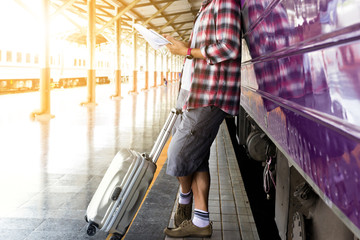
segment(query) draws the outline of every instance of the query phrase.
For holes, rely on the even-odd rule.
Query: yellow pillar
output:
[[[132,90],[129,91],[129,93],[137,93],[137,35],[135,31],[133,34],[133,83]]]
[[[50,83],[50,62],[49,64],[50,53],[49,26],[50,22],[49,7],[49,0],[42,0],[43,12],[43,16],[42,14],[43,19],[42,24],[43,22],[43,46],[44,46],[42,55],[41,56],[40,82],[40,110],[35,111],[31,113],[31,118],[38,120],[49,120],[54,117],[50,112],[50,90],[51,92]]]
[[[83,105],[92,106],[96,105],[95,98],[96,79],[95,60],[95,56],[96,34],[95,17],[96,5],[96,0],[89,0],[87,1],[88,9],[88,22],[87,43],[87,47],[89,52],[89,58],[87,62],[89,63],[88,67],[87,76],[87,88],[88,92],[87,97],[87,101],[80,104]]]
[[[179,70],[180,62],[180,58],[178,55],[176,58],[175,74],[175,79],[178,80],[179,80]]]
[[[169,83],[169,77],[168,79],[169,75],[168,72],[169,74],[169,56],[167,53],[166,58],[166,66],[165,70],[166,72],[165,77],[167,82]]]
[[[116,52],[115,67],[115,80],[114,78],[115,86],[115,94],[111,96],[114,99],[120,99],[122,98],[121,93],[121,19],[118,19],[115,24],[116,43],[115,50],[116,48],[115,54]],[[117,7],[117,13],[121,12],[120,11],[119,7],[118,9]]]
[[[178,55],[177,64],[177,80],[180,80],[179,75],[180,75],[181,67],[181,59],[183,59],[179,56]]]
[[[174,77],[174,55],[171,55],[171,80],[174,81],[175,80]]]
[[[154,50],[154,82],[152,87],[156,87],[157,79],[157,52],[158,51]]]
[[[149,88],[149,83],[148,85],[149,79],[149,60],[148,62],[149,58],[149,46],[148,42],[146,42],[145,59],[145,85],[144,89],[141,90],[148,90]]]
[[[164,71],[163,73],[164,65],[164,54],[161,54],[161,67],[160,65],[161,69],[161,76],[160,85],[164,85]]]

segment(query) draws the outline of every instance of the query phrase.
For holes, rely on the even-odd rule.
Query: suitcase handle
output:
[[[152,162],[156,163],[166,143],[169,136],[178,116],[178,115],[182,113],[181,109],[172,108],[168,117],[156,141],[149,155],[149,160],[154,161]]]
[[[117,186],[114,190],[111,196],[111,200],[116,201],[118,198],[122,190],[121,187]]]

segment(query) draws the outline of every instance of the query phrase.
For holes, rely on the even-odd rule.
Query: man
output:
[[[167,48],[174,54],[186,56],[181,79],[181,87],[178,98],[177,107],[183,108],[183,113],[175,125],[173,136],[168,151],[168,159],[167,174],[177,177],[180,184],[180,192],[179,201],[174,219],[176,228],[172,229],[167,228],[163,231],[170,237],[210,237],[212,233],[212,226],[209,220],[208,203],[208,198],[210,186],[210,178],[208,161],[210,156],[210,147],[217,134],[220,125],[227,114],[234,115],[238,114],[240,94],[241,34],[240,11],[240,0],[204,0],[195,22],[189,43],[176,40],[170,36],[165,37],[173,44],[168,44]],[[194,216],[191,221],[193,198],[194,200]]]

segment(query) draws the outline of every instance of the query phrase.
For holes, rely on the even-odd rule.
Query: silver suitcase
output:
[[[95,235],[97,229],[113,234],[111,240],[121,239],[125,233],[139,207],[152,180],[156,169],[156,163],[165,144],[170,134],[174,124],[180,111],[175,109],[172,109],[149,155],[145,154],[141,154],[135,151],[128,149],[123,149],[119,151],[111,163],[89,204],[86,214],[85,219],[88,223],[87,230],[87,234],[91,236]]]

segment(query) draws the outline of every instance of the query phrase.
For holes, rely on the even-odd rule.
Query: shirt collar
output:
[[[194,24],[195,22],[198,17],[200,13],[212,0],[203,0],[200,8],[194,20]]]
[[[203,0],[202,3],[200,10],[200,11],[206,7],[212,0]]]

